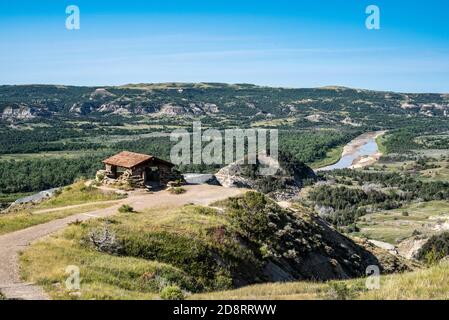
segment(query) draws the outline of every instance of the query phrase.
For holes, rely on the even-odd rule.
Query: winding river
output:
[[[339,161],[332,165],[325,167],[317,169],[316,171],[328,171],[337,169],[354,168],[358,168],[370,165],[376,162],[380,158],[381,154],[377,145],[376,138],[385,133],[385,131],[381,131],[377,132],[369,132],[361,135],[350,142],[346,145],[344,149],[341,157]]]

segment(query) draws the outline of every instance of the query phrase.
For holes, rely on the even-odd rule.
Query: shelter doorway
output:
[[[160,182],[160,172],[158,167],[146,167],[145,170],[145,184],[154,187],[159,187],[161,183]]]

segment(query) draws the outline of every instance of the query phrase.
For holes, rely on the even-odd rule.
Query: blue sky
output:
[[[0,84],[29,84],[34,83],[84,85],[113,85],[148,82],[201,82],[252,83],[262,85],[293,87],[315,87],[329,85],[342,85],[351,87],[411,92],[449,92],[449,0],[412,1],[388,0],[267,1],[263,0],[173,0],[169,1],[141,0],[114,1],[74,0],[17,0],[0,2]],[[373,3],[381,9],[381,30],[368,30],[365,26],[365,8]],[[64,9],[69,5],[78,5],[81,11],[81,30],[69,31],[65,28],[66,13]]]

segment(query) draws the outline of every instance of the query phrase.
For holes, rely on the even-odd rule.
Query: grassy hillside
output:
[[[113,205],[115,200],[121,199],[125,196],[110,192],[104,192],[95,188],[85,186],[85,181],[81,180],[74,184],[65,188],[55,196],[38,204],[31,204],[19,205],[12,208],[7,212],[0,214],[0,235],[26,228],[53,220],[63,218],[72,215],[92,211],[109,207]]]
[[[174,288],[184,294],[216,291],[234,288],[256,283],[305,279],[333,279],[362,276],[368,264],[383,264],[370,252],[336,232],[321,221],[307,214],[294,213],[284,209],[262,195],[254,192],[250,192],[243,196],[216,203],[214,209],[191,205],[176,209],[155,209],[142,212],[121,212],[112,218],[95,220],[74,224],[63,232],[33,245],[23,253],[21,260],[24,279],[44,286],[54,298],[109,299],[145,299],[163,296],[166,288]],[[80,267],[82,280],[81,291],[74,293],[65,289],[64,282],[67,277],[65,270],[70,264]],[[395,265],[401,268],[399,261],[394,261]]]
[[[46,241],[35,244],[21,256],[25,278],[45,286],[55,298],[76,298],[63,288],[63,282],[66,277],[64,270],[69,265],[80,266],[83,279],[80,299],[145,299],[158,297],[162,289],[169,285],[175,285],[189,292],[194,292],[232,287],[232,279],[229,273],[214,260],[214,253],[227,259],[230,267],[237,267],[242,271],[246,268],[246,278],[252,269],[252,264],[257,262],[250,250],[238,245],[235,239],[228,236],[227,222],[212,209],[193,206],[188,206],[178,210],[151,210],[140,213],[118,213],[113,219],[93,221],[71,226],[62,233]],[[90,240],[97,234],[104,235],[104,229],[117,236],[117,240],[110,240],[110,246],[103,248],[95,247]]]
[[[426,300],[430,299],[441,300],[445,300],[449,299],[449,264],[444,263],[427,269],[409,273],[384,276],[381,277],[379,289],[369,290],[366,287],[366,279],[359,279],[344,281],[322,283],[304,282],[281,283],[257,285],[245,287],[237,290],[193,295],[190,299],[235,300],[294,300],[339,299],[382,300]]]
[[[109,191],[104,191],[99,189],[95,187],[86,185],[87,181],[85,180],[80,180],[72,185],[65,187],[53,197],[39,204],[36,208],[42,209],[55,208],[59,207],[76,205],[80,204],[104,201],[116,200],[124,198],[126,196]]]
[[[413,203],[400,209],[380,211],[359,219],[357,225],[360,230],[358,234],[366,238],[378,240],[393,244],[397,244],[403,240],[411,237],[415,234],[424,235],[429,235],[435,233],[437,227],[446,221],[449,208],[447,201],[431,201],[429,202],[423,202]]]

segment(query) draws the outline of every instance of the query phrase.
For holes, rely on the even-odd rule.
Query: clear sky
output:
[[[294,0],[173,0],[169,1],[155,0],[98,1],[92,0],[16,0],[0,2],[0,84],[118,85],[127,83],[158,82],[202,82],[252,83],[262,85],[294,87],[313,87],[331,85],[410,92],[449,92],[449,0],[408,1],[400,0]],[[373,3],[381,9],[381,30],[368,30],[365,26],[365,8]],[[69,31],[65,27],[67,5],[78,5],[81,12],[81,30]]]

